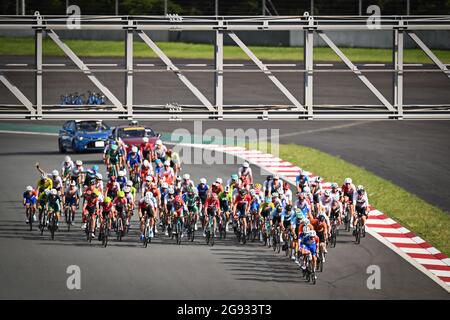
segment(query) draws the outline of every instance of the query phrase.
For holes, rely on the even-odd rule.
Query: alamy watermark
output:
[[[367,267],[366,272],[369,276],[366,281],[366,285],[369,290],[380,290],[381,288],[381,270],[379,266],[377,265],[371,265]]]
[[[237,163],[233,155],[219,152],[209,149],[193,149],[192,146],[203,144],[209,144],[245,147],[249,149],[256,149],[264,153],[269,153],[275,156],[279,156],[279,129],[275,128],[262,128],[258,129],[252,128],[228,128],[223,131],[216,128],[211,128],[204,130],[202,121],[194,121],[194,131],[192,132],[184,128],[178,128],[172,132],[170,139],[176,145],[173,149],[178,152],[185,164],[206,164],[210,165],[231,164]]]
[[[377,5],[369,5],[367,9],[366,13],[371,15],[370,16],[367,20],[367,27],[371,30],[377,30],[381,29],[381,10],[379,6]]]
[[[66,272],[69,275],[66,281],[66,285],[69,290],[80,290],[81,288],[81,270],[79,266],[75,265],[71,265],[67,267]]]

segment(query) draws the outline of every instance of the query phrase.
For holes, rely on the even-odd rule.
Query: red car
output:
[[[112,134],[112,138],[116,141],[119,137],[126,145],[126,152],[133,146],[140,147],[144,142],[143,140],[145,136],[149,139],[149,143],[154,147],[155,143],[159,138],[160,134],[156,133],[151,129],[143,126],[137,125],[121,125],[123,126],[118,126],[113,129]]]

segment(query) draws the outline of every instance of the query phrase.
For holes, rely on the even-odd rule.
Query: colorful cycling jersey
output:
[[[304,201],[297,200],[295,204],[295,208],[301,209],[300,210],[300,211],[303,217],[307,217],[307,215],[311,210],[310,206],[307,200],[302,200]]]
[[[39,193],[45,192],[43,191],[46,189],[47,189],[51,190],[53,187],[53,183],[52,179],[48,178],[47,178],[43,181],[42,179],[38,180],[37,185],[37,189]]]
[[[164,182],[166,182],[170,185],[172,185],[175,176],[173,168],[169,167],[167,169],[165,168],[162,170],[161,175],[162,178]]]
[[[206,199],[208,190],[209,190],[209,186],[207,184],[203,184],[201,183],[197,185],[198,194],[200,198],[205,199]]]
[[[350,201],[354,203],[354,199],[356,194],[356,187],[352,184],[349,185],[345,184],[341,187],[341,189],[343,194],[348,197]]]
[[[186,193],[182,195],[183,202],[184,201],[188,208],[196,207],[198,202],[200,201],[200,199],[198,195],[194,194],[191,196],[188,195],[188,193]]]
[[[155,209],[157,206],[156,199],[154,198],[152,198],[152,201],[148,204],[146,203],[144,198],[141,198],[138,203],[138,206],[140,210],[144,210],[150,208]]]
[[[307,175],[301,174],[296,177],[296,186],[305,186],[309,184],[309,177]]]
[[[239,206],[246,204],[248,205],[250,203],[251,199],[251,198],[247,193],[243,198],[241,194],[238,194],[235,199],[234,202],[234,204],[237,204]]]
[[[215,199],[210,197],[206,200],[205,205],[205,206],[207,209],[212,208],[216,208],[218,211],[220,208],[220,203],[218,199],[217,198]]]
[[[52,209],[56,212],[60,212],[61,206],[61,201],[59,196],[49,196],[48,199],[48,207]]]
[[[167,150],[166,146],[162,145],[158,148],[158,147],[154,149],[155,154],[157,159],[160,159],[165,158]]]
[[[30,192],[26,191],[23,194],[23,198],[26,204],[35,204],[37,200],[36,195],[36,191],[34,190]]]
[[[284,208],[281,213],[281,220],[284,221],[291,221],[291,218],[293,211],[295,214],[294,210],[291,209],[291,211],[287,211],[286,208]]]
[[[74,167],[75,167],[73,162],[71,160],[68,164],[65,162],[62,163],[61,170],[61,174],[63,177],[67,177],[72,171]]]
[[[85,198],[87,208],[88,207],[93,207],[97,205],[98,203],[98,197],[95,197],[91,195],[87,195]]]
[[[367,208],[369,204],[368,203],[368,198],[366,193],[363,194],[357,193],[356,200],[356,207],[361,208]]]
[[[113,206],[113,203],[111,202],[107,203],[103,202],[101,204],[101,208],[104,213],[109,213],[111,210]]]
[[[113,206],[118,210],[124,209],[124,208],[127,203],[127,199],[125,198],[118,198],[118,197],[113,200]]]
[[[116,180],[119,185],[122,191],[124,187],[125,187],[128,180],[127,177],[123,176],[124,177],[117,177],[117,180]]]
[[[133,168],[141,163],[141,157],[139,153],[136,153],[134,154],[130,152],[127,156],[127,160],[126,160],[130,167]]]
[[[250,209],[251,211],[255,211],[258,212],[259,210],[260,204],[261,206],[260,198],[256,196],[252,198],[250,204]]]
[[[72,170],[71,173],[71,177],[74,178],[78,178],[80,176],[83,171],[84,173],[84,167],[82,166],[78,166],[80,167],[75,166]]]
[[[226,193],[223,191],[218,194],[218,197],[220,201],[225,201],[225,200],[229,202],[230,204],[232,201],[232,195],[230,193]]]

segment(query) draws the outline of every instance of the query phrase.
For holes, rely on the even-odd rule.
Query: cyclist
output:
[[[166,159],[170,161],[171,166],[173,169],[176,176],[182,169],[181,166],[181,159],[178,153],[172,150],[173,149],[168,149],[166,153]]]
[[[118,176],[116,180],[119,184],[122,191],[124,187],[125,187],[128,180],[126,176],[126,171],[124,170],[122,170],[118,172]]]
[[[362,185],[357,186],[357,192],[355,201],[356,203],[356,208],[355,206],[357,217],[362,219],[362,225],[363,227],[368,216],[368,207],[369,205],[367,193]],[[356,228],[355,228],[357,221],[356,217],[354,217],[353,226],[355,229],[354,228],[353,235],[357,234],[356,233]]]
[[[218,197],[216,193],[210,193],[205,203],[204,210],[205,221],[204,226],[204,230],[203,234],[205,238],[206,236],[206,229],[208,228],[210,219],[213,219],[213,229],[215,232],[217,223],[216,218],[217,215],[220,215],[220,203]]]
[[[263,183],[263,189],[262,189],[264,193],[264,197],[269,196],[269,190],[271,182],[273,178],[273,176],[272,175],[268,175],[266,178],[266,179]]]
[[[221,178],[219,176],[212,185],[211,188],[211,192],[218,194],[224,191],[223,182]]]
[[[319,249],[323,251],[325,253],[323,257],[323,262],[325,262],[325,255],[327,252],[326,245],[326,241],[330,236],[330,232],[329,225],[327,222],[326,216],[322,213],[320,213],[316,222],[311,220],[315,230],[318,238],[319,238]]]
[[[315,213],[319,213],[321,210],[321,201],[320,203],[322,192],[322,180],[320,176],[316,176],[310,186],[313,199],[313,202],[314,206],[313,206]]]
[[[94,181],[95,183],[97,173],[99,172],[99,166],[97,165],[93,165],[92,168],[85,171],[85,176],[84,185],[87,186],[91,185],[91,181]]]
[[[105,194],[112,199],[116,198],[117,192],[121,190],[120,185],[117,181],[116,176],[111,176],[106,186]]]
[[[194,182],[190,179],[190,175],[189,174],[185,174],[184,173],[183,178],[181,185],[181,189],[182,193],[186,192],[188,186],[193,186],[191,187],[195,188],[195,186]]]
[[[155,162],[155,175],[157,182],[158,182],[162,179],[164,170],[163,162],[160,159],[156,159]]]
[[[292,205],[293,201],[293,195],[291,190],[290,187],[289,183],[284,183],[283,186],[283,193],[285,197],[286,203]]]
[[[130,174],[130,180],[133,175],[137,178],[138,177],[140,177],[140,166],[142,161],[141,156],[138,151],[138,150],[137,146],[132,146],[131,150],[132,151],[128,153],[126,163],[128,170]]]
[[[112,144],[108,149],[108,150],[105,157],[106,161],[105,162],[107,166],[108,172],[112,175],[117,175],[122,165],[121,158],[122,160],[122,155],[118,145],[116,144]]]
[[[61,208],[61,200],[57,190],[55,189],[51,189],[51,190],[48,194],[47,202],[48,216],[48,221],[50,221],[52,211],[53,212],[54,212],[56,216],[56,227],[60,226],[59,225],[59,223]]]
[[[183,230],[184,220],[184,214],[187,210],[186,206],[180,195],[176,195],[173,200],[172,203],[171,213],[173,218],[171,223],[177,223],[177,219],[180,219],[181,223],[181,230]],[[174,234],[176,233],[176,229],[173,227],[172,229]],[[181,232],[181,237],[183,237],[183,232]]]
[[[209,189],[209,187],[205,178],[202,178],[198,181],[200,182],[197,186],[198,195],[201,201],[202,205],[204,205],[206,201]]]
[[[148,137],[144,137],[143,140],[143,142],[140,147],[141,152],[143,159],[149,161],[147,162],[152,162],[153,158],[153,145],[149,142],[149,138]]]
[[[133,186],[133,182],[129,180],[128,182],[127,180],[126,186],[130,188],[130,192],[133,197],[133,199],[137,200],[136,199],[137,189]]]
[[[139,200],[138,205],[138,213],[140,221],[140,232],[141,230],[140,240],[143,241],[144,237],[145,221],[146,217],[150,219],[149,223],[150,229],[149,237],[154,237],[153,231],[155,223],[155,214],[157,207],[157,201],[149,191],[144,197]]]
[[[123,190],[124,193],[127,200],[126,210],[127,216],[126,224],[129,228],[130,224],[130,221],[135,207],[134,198],[131,192],[131,188],[129,186],[125,186]]]
[[[247,224],[247,220],[246,218],[250,209],[250,204],[251,198],[248,194],[246,189],[240,189],[238,194],[234,200],[233,211],[233,215],[236,222],[239,218],[243,218],[244,236],[246,236]]]
[[[168,192],[164,199],[163,205],[163,209],[165,214],[165,221],[166,225],[169,225],[170,223],[170,215],[172,211],[173,203],[175,196],[175,192],[173,187],[168,188]],[[169,230],[165,229],[165,235],[168,236],[168,231]]]
[[[272,199],[270,196],[266,196],[264,202],[263,201],[259,207],[259,217],[260,215],[263,219],[267,219],[270,215],[272,211],[273,210],[275,209],[275,205],[272,203]]]
[[[90,189],[85,192],[84,199],[83,211],[82,209],[84,221],[82,228],[85,231],[87,226],[87,221],[91,220],[91,230],[87,230],[91,233],[91,238],[95,238],[95,233],[94,235],[96,224],[95,226],[96,221],[96,217],[99,210],[99,198],[100,192],[97,190],[91,191]]]
[[[340,201],[336,199],[333,199],[330,212],[330,221],[337,220],[338,226],[341,224],[342,220],[341,218],[342,214],[342,205]]]
[[[162,162],[164,162],[166,159],[166,155],[167,149],[165,145],[164,146],[162,142],[159,138],[155,143],[154,154],[154,159],[158,159]]]
[[[127,200],[123,191],[119,191],[113,201],[113,206],[112,210],[114,219],[116,221],[116,225],[118,225],[117,223],[118,219],[122,219],[123,224],[121,225],[124,225],[126,221],[124,221],[126,210],[127,204]],[[119,230],[122,231],[123,233],[123,230]]]
[[[101,197],[104,193],[104,189],[103,178],[102,174],[98,173],[96,173],[95,180],[94,188],[100,191]]]
[[[330,191],[332,199],[340,200],[342,196],[342,194],[337,183],[332,183],[331,186],[331,191]]]
[[[71,172],[70,177],[71,177],[71,181],[75,181],[77,184],[77,186],[79,186],[83,185],[84,181],[84,177],[83,173],[84,171],[83,162],[80,160],[76,160],[75,163],[75,165]],[[81,191],[80,189],[79,192]]]
[[[309,186],[309,178],[304,172],[301,168],[298,175],[296,178],[296,184],[297,192],[303,192],[305,187],[308,186]]]
[[[107,226],[108,230],[112,228],[113,214],[113,206],[112,199],[109,197],[105,197],[103,201],[100,203],[99,210],[100,223],[103,225],[104,220],[108,218],[109,216],[109,225]]]
[[[201,199],[199,195],[195,193],[195,189],[191,186],[187,186],[187,192],[182,195],[182,199],[186,205],[188,213],[193,215],[194,217],[194,229],[197,230],[198,228],[196,223],[198,219],[199,211],[200,210],[199,205]]]
[[[306,269],[306,263],[305,265],[306,258],[310,253],[312,257],[312,269],[316,271],[317,255],[317,244],[319,240],[314,230],[304,230],[306,231],[302,233],[301,239],[300,237],[301,243],[301,253],[303,258],[302,260],[303,262],[301,267],[303,271],[304,270]],[[316,278],[317,280],[317,276],[313,276]]]
[[[303,192],[298,194],[298,199],[295,204],[295,208],[299,209],[302,215],[302,217],[306,217],[310,214],[311,210],[311,206],[309,202],[308,204],[306,193]]]
[[[333,199],[331,195],[331,191],[329,190],[325,190],[323,194],[320,198],[321,211],[326,213],[325,214],[328,216],[330,216],[330,214],[332,206]]]
[[[268,195],[272,195],[272,193],[276,193],[275,192],[279,194],[283,189],[283,183],[280,179],[279,175],[278,174],[274,174],[276,175],[273,175],[273,178],[270,183],[269,181],[268,188]]]
[[[142,164],[140,172],[141,172],[141,183],[143,183],[146,179],[148,176],[152,176],[154,173],[153,174],[153,169],[150,162],[146,159],[145,159]]]
[[[65,191],[64,200],[64,208],[69,207],[70,209],[69,214],[71,214],[71,220],[73,224],[76,210],[79,205],[79,196],[78,189],[77,185],[75,181],[71,181],[69,188]]]
[[[356,193],[356,188],[354,184],[352,183],[352,179],[350,178],[346,178],[342,187],[341,188],[343,196],[343,203],[349,206],[350,208],[350,213],[353,218],[355,215]]]
[[[171,185],[172,185],[175,177],[174,171],[172,167],[170,165],[170,161],[168,160],[167,159],[164,163],[164,168],[162,174],[162,182],[165,182]]]
[[[240,178],[244,177],[243,181],[244,179],[245,184],[253,184],[253,177],[252,170],[249,164],[246,160],[238,170],[238,174],[239,178]]]
[[[230,192],[229,191],[230,187],[226,186],[224,190],[218,194],[218,198],[219,198],[221,212],[225,213],[226,223],[226,231],[229,232],[229,228],[230,210],[230,205],[232,202],[232,196]]]
[[[73,169],[74,169],[75,166],[73,162],[70,157],[71,156],[66,156],[64,159],[64,161],[61,166],[60,174],[64,184],[66,181],[70,181],[70,177]]]
[[[32,186],[27,186],[25,191],[23,194],[23,206],[26,207],[26,222],[28,225],[29,221],[29,217],[27,216],[28,212],[28,211],[32,210],[29,214],[33,214],[33,220],[36,221],[36,219],[35,212],[36,214],[37,193],[33,188]]]

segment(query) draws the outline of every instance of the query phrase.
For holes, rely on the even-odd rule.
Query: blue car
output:
[[[103,150],[108,139],[111,134],[111,128],[101,121],[90,121],[70,120],[65,123],[59,133],[58,145],[60,153],[65,153],[69,149],[73,150],[73,152],[92,151],[96,151]]]

